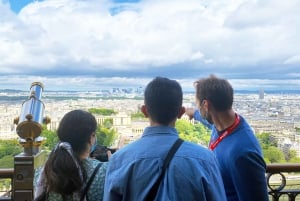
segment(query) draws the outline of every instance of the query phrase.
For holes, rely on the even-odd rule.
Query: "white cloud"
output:
[[[276,80],[266,79],[246,79],[248,80],[242,79],[231,79],[233,80],[229,80],[232,85],[234,89],[243,90],[257,90],[261,89],[270,90],[278,90],[282,89],[289,90],[297,90],[300,85],[300,80],[296,79],[283,80],[281,79]],[[281,87],[279,88],[278,86],[280,85]]]
[[[18,15],[13,13],[6,4],[0,3],[0,67],[2,73],[15,75],[20,74],[39,74],[55,76],[59,74],[81,74],[92,75],[104,73],[116,70],[112,74],[116,73],[114,77],[126,77],[126,72],[140,71],[145,73],[157,70],[158,74],[163,72],[162,68],[167,67],[165,74],[172,69],[182,77],[188,71],[196,70],[193,76],[202,70],[222,74],[226,71],[231,71],[227,75],[235,74],[249,78],[261,77],[261,66],[268,67],[271,73],[273,65],[285,67],[282,71],[288,71],[288,66],[292,64],[299,64],[299,55],[300,49],[299,40],[300,15],[298,11],[300,1],[296,0],[283,1],[277,0],[175,0],[143,0],[138,3],[122,4],[115,4],[105,0],[92,0],[88,1],[70,0],[46,0],[41,2],[37,1],[26,6]],[[283,76],[282,72],[278,71],[277,76]],[[293,75],[300,75],[299,71]],[[248,71],[250,65],[252,70]]]
[[[7,76],[0,76],[0,83],[1,89],[29,90],[31,83],[36,82],[40,82],[44,84],[44,89],[48,91],[57,90],[64,90],[95,91],[99,91],[105,89],[110,89],[114,87],[140,87],[140,86],[144,87],[151,79],[145,78],[139,78],[113,77],[101,77],[103,78],[81,76],[65,77],[32,76],[13,75]]]
[[[294,56],[293,56],[287,59],[284,63],[287,64],[298,64],[299,66],[300,62],[300,55],[296,55]]]
[[[299,53],[300,47],[295,45],[299,41],[298,28],[300,25],[300,15],[297,10],[300,5],[300,2],[296,0],[292,0],[287,2],[276,0],[264,0],[262,1],[249,1],[241,4],[239,8],[230,14],[225,20],[224,25],[232,31],[231,38],[227,41],[233,44],[232,48],[237,48],[232,51],[233,62],[240,64],[248,64],[255,63],[259,64],[266,61],[276,63],[285,64],[286,57]],[[237,51],[238,48],[241,51]]]
[[[135,78],[121,77],[100,77],[102,78],[93,77],[80,76],[66,77],[28,76],[16,75],[11,76],[0,76],[0,83],[1,89],[11,89],[29,91],[32,82],[39,82],[43,83],[44,87],[44,91],[62,91],[66,90],[81,91],[93,91],[110,90],[115,87],[124,88],[132,88],[145,87],[150,82],[152,78],[141,78],[133,77]],[[295,90],[299,89],[300,85],[300,79],[294,79],[284,80],[280,79],[276,80],[268,79],[229,79],[229,81],[232,85],[235,90],[242,90],[259,91],[260,89],[269,90]],[[176,79],[181,85],[184,91],[194,92],[195,90],[193,84],[200,77],[196,78]],[[280,85],[282,87],[277,87]]]

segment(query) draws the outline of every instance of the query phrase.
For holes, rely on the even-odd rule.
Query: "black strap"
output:
[[[99,163],[94,170],[85,187],[80,199],[82,201],[86,195],[89,188],[94,179],[95,176],[102,164],[103,163]]]
[[[162,179],[164,177],[165,171],[173,157],[176,152],[183,142],[183,140],[179,138],[178,138],[174,144],[173,144],[166,157],[164,161],[163,168],[162,166],[162,171],[160,175],[156,181],[154,185],[153,185],[148,193],[145,198],[145,201],[153,201],[155,199],[157,192],[158,189]]]

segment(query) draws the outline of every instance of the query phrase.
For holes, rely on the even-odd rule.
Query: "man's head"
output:
[[[223,112],[232,109],[233,99],[233,89],[231,85],[227,80],[219,78],[213,75],[209,76],[211,77],[200,79],[194,82],[194,85],[196,89],[196,100],[197,104],[201,112],[201,109],[205,107],[208,108],[208,106],[213,107],[214,110],[218,112]],[[206,117],[207,115],[208,109],[206,111],[202,112],[203,116],[209,120],[211,119]]]
[[[144,106],[142,107],[142,111],[146,116],[150,117],[151,121],[157,123],[161,125],[168,125],[178,118],[184,113],[184,109],[182,106],[182,102],[183,96],[182,89],[180,85],[177,81],[162,77],[157,77],[151,81],[147,86],[144,93]]]

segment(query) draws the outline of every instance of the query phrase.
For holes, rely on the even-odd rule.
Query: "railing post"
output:
[[[20,154],[15,156],[14,161],[14,169],[13,190],[13,200],[16,201],[31,201],[33,200],[34,188],[33,184],[34,176],[35,169],[41,166],[44,162],[45,156],[46,156],[44,151],[42,151],[38,153],[30,156],[28,156],[23,153]]]

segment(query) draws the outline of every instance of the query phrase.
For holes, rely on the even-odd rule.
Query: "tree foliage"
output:
[[[113,119],[111,118],[107,118],[109,119],[105,119],[102,125],[98,125],[96,132],[97,140],[97,144],[109,147],[110,146],[111,146],[116,139],[117,137],[117,133],[115,129],[113,127]]]
[[[0,158],[5,157],[3,156],[11,155],[13,156],[18,154],[22,152],[23,150],[22,146],[19,143],[17,139],[13,139],[11,140],[0,140]]]
[[[43,137],[45,137],[45,139],[42,145],[42,147],[43,149],[48,151],[52,150],[59,140],[57,135],[56,131],[52,131],[45,128],[44,128],[41,135]]]
[[[256,135],[259,141],[263,151],[264,159],[266,162],[267,163],[274,163],[293,162],[299,162],[300,160],[300,159],[297,155],[296,151],[292,150],[288,150],[285,152],[284,152],[277,147],[277,143],[274,137],[273,137],[268,133],[262,133],[257,135]]]
[[[189,121],[182,119],[178,119],[175,126],[179,134],[180,135],[178,136],[184,140],[199,144],[201,144],[205,146],[207,146],[210,138],[210,132],[206,127],[199,123],[194,125],[189,122]]]
[[[132,113],[131,115],[131,119],[136,119],[134,120],[141,119],[146,119],[145,115],[140,111],[139,111],[135,113]]]
[[[113,119],[111,118],[107,118],[109,119],[105,119],[102,125],[103,127],[108,128],[112,128],[113,124]]]
[[[285,162],[285,158],[283,152],[279,149],[278,148],[273,146],[269,146],[268,148],[263,149],[264,158],[267,163],[281,163]]]
[[[116,130],[112,128],[108,128],[104,126],[98,126],[97,130],[96,131],[97,140],[97,144],[106,146],[108,147],[112,145],[115,140],[117,136],[117,134]]]
[[[260,133],[262,134],[258,134],[257,137],[259,141],[261,146],[263,147],[261,148],[267,148],[271,146],[277,147],[277,143],[274,137],[273,137],[268,133]]]
[[[21,153],[23,150],[23,148],[19,143],[17,139],[13,139],[9,140],[0,140],[0,168],[12,168],[13,166],[14,160],[14,156]]]
[[[0,168],[13,168],[14,166],[14,155],[7,155],[1,158],[0,159]]]
[[[296,150],[289,150],[289,152],[287,154],[286,159],[288,162],[295,163],[299,163],[300,161],[300,159],[297,155],[297,154]]]
[[[91,114],[96,114],[105,116],[109,116],[118,113],[116,112],[112,109],[100,108],[91,108],[87,110],[89,111],[87,112],[93,113]]]

